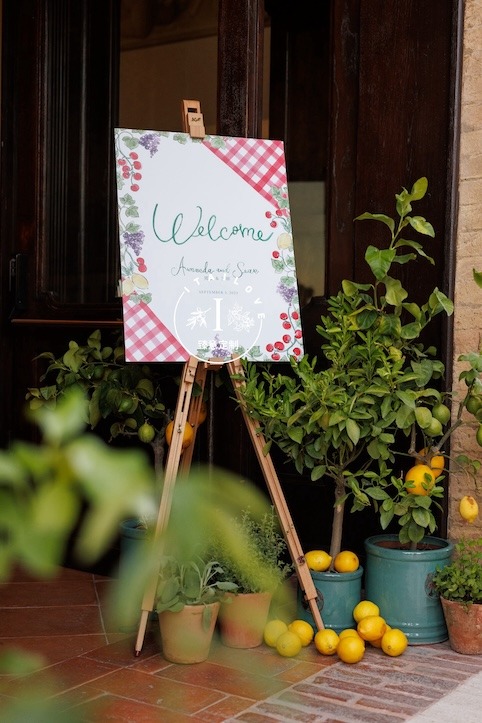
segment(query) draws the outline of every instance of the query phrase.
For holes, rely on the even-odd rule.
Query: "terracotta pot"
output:
[[[448,631],[450,645],[453,650],[462,654],[482,654],[482,604],[473,604],[467,605],[461,602],[447,600],[441,597],[441,602]]]
[[[263,632],[268,618],[272,595],[269,591],[259,593],[240,593],[236,595],[229,595],[230,601],[222,603],[218,617],[221,640],[224,645],[236,648],[251,648],[259,646],[263,641]]]
[[[206,660],[209,654],[214,631],[219,611],[220,603],[216,602],[208,605],[186,605],[180,612],[165,611],[158,614],[159,623],[162,645],[162,654],[169,662],[184,664],[198,663]]]

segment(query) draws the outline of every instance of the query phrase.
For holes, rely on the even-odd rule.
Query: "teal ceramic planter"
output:
[[[366,557],[365,568],[365,598],[377,604],[380,609],[380,614],[391,627],[401,629],[406,635],[410,644],[428,644],[441,642],[449,639],[439,595],[435,590],[432,581],[435,570],[446,566],[450,561],[453,550],[453,544],[447,540],[435,537],[427,537],[419,544],[420,550],[398,549],[398,536],[386,534],[370,537],[365,542]]]
[[[347,628],[352,628],[356,626],[353,616],[353,609],[361,600],[363,568],[359,567],[355,572],[347,573],[325,572],[318,572],[312,571],[311,575],[318,595],[318,604],[324,626],[339,632]],[[297,609],[297,617],[310,623],[316,629],[315,623],[309,606],[304,597],[302,590],[298,586]]]

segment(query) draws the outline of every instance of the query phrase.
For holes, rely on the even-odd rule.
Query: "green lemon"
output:
[[[432,412],[432,416],[436,419],[443,425],[447,424],[450,420],[451,414],[449,407],[442,403],[439,403],[433,407]]]
[[[138,431],[138,436],[141,441],[147,443],[151,442],[154,439],[156,432],[155,428],[151,424],[144,422],[140,427]]]
[[[442,434],[443,430],[441,422],[437,418],[433,417],[428,427],[424,429],[425,434],[432,437],[439,436]]]
[[[482,406],[482,401],[478,396],[472,395],[467,399],[466,406],[467,410],[472,414],[476,414]]]
[[[481,446],[482,448],[482,423],[478,428],[476,434],[476,440],[480,447]]]

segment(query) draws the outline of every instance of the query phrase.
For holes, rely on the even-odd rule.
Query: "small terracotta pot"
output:
[[[208,658],[214,631],[219,611],[220,603],[216,602],[208,605],[185,605],[180,612],[165,611],[158,614],[163,656],[169,661],[174,663],[187,664],[202,662]]]
[[[441,597],[441,602],[448,631],[450,645],[454,651],[463,654],[482,654],[482,604],[466,604],[459,602],[447,600]]]
[[[263,632],[268,618],[272,594],[267,592],[259,593],[240,593],[236,595],[229,595],[230,601],[222,603],[218,618],[222,644],[235,648],[251,648],[259,646],[263,641]]]

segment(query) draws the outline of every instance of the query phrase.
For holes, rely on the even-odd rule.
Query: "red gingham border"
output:
[[[190,355],[166,326],[160,321],[147,304],[143,303],[131,303],[124,298],[123,305],[124,326],[126,361],[135,362],[186,361]]]

